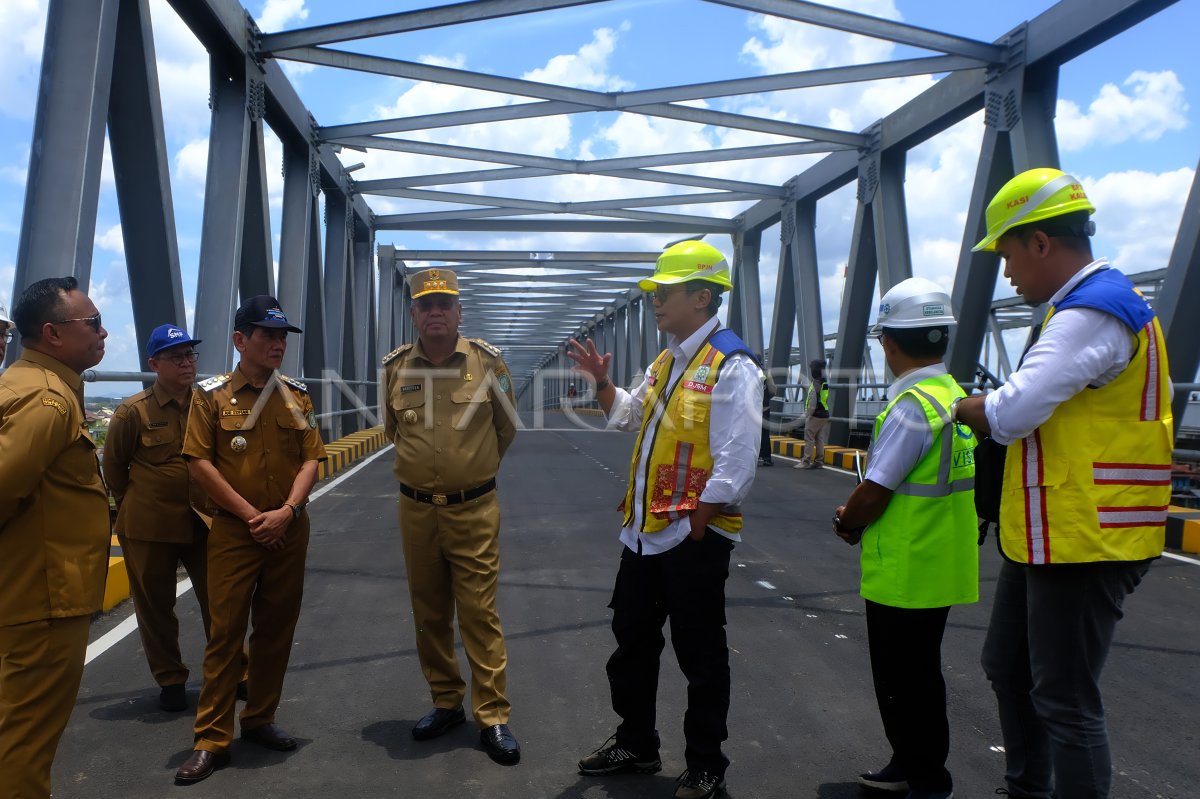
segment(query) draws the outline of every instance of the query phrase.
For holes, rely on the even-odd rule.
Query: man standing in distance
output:
[[[1004,558],[981,660],[997,696],[1006,756],[1007,793],[1027,799],[1100,799],[1110,794],[1111,758],[1099,681],[1125,601],[1163,550],[1170,485],[1173,430],[1169,374],[1164,336],[1155,313],[1125,275],[1091,254],[1092,205],[1077,179],[1054,168],[1038,168],[1021,173],[1004,185],[986,208],[987,236],[973,249],[995,251],[1004,261],[1004,274],[1030,304],[1050,303],[1044,322],[1031,331],[1031,342],[1005,386],[986,396],[962,399],[954,409],[957,419],[1007,447],[1000,504],[999,541]]]
[[[611,429],[640,431],[634,448],[620,539],[624,546],[611,604],[617,648],[607,663],[613,707],[622,720],[610,742],[578,763],[581,774],[599,776],[625,771],[652,773],[661,769],[655,711],[660,655],[665,643],[661,627],[671,618],[673,647],[688,682],[688,707],[684,721],[686,770],[678,779],[675,799],[708,799],[724,789],[728,760],[720,749],[727,736],[730,679],[725,624],[725,589],[731,550],[740,537],[742,517],[738,504],[747,494],[754,478],[760,435],[763,376],[747,345],[715,319],[723,291],[732,288],[727,262],[719,251],[704,242],[686,241],[668,248],[658,259],[653,276],[638,283],[641,289],[653,292],[656,326],[669,335],[669,345],[646,371],[642,383],[631,393],[613,386],[607,374],[612,354],[600,355],[590,339],[585,347],[573,340],[568,355],[596,381],[597,396]]]
[[[506,695],[506,646],[496,606],[499,565],[499,507],[495,482],[500,460],[516,436],[512,379],[498,349],[483,341],[458,335],[462,312],[455,273],[433,268],[409,276],[412,304],[409,311],[419,338],[385,355],[385,430],[396,451],[394,470],[400,485],[399,516],[420,663],[429,685],[434,707],[411,730],[417,740],[433,739],[466,720],[462,706],[465,690],[454,649],[453,623],[456,611],[463,645],[472,673],[472,711],[485,750],[496,763],[513,764],[520,760],[520,746],[508,726],[511,707]]]
[[[210,636],[204,659],[204,679],[197,709],[194,752],[175,775],[178,783],[200,782],[228,760],[233,735],[237,686],[241,677],[243,644],[250,618],[255,622],[249,641],[248,699],[240,717],[242,738],[276,751],[296,749],[296,740],[274,723],[301,605],[309,534],[308,497],[316,478],[318,462],[326,457],[306,385],[277,373],[286,349],[287,333],[302,331],[289,323],[275,298],[260,294],[245,300],[236,312],[233,342],[241,357],[235,371],[202,382],[194,392],[183,451],[192,476],[208,494],[214,514],[208,545]]]
[[[7,346],[13,335],[13,321],[7,318],[6,311],[3,306],[0,306],[0,366],[2,366],[5,358]]]
[[[23,291],[13,313],[22,338],[23,354],[0,377],[0,610],[0,799],[48,799],[51,793],[50,774],[54,755],[74,705],[83,672],[90,617],[101,609],[106,579],[110,536],[108,499],[84,412],[82,373],[102,361],[106,334],[96,308],[73,277],[40,280]]]
[[[180,655],[178,619],[175,614],[177,567],[184,564],[199,604],[207,640],[209,625],[207,585],[207,541],[211,520],[201,514],[208,503],[195,480],[191,478],[182,451],[196,373],[197,344],[202,343],[174,324],[163,324],[152,331],[147,346],[149,369],[156,374],[155,384],[122,402],[111,420],[104,448],[103,474],[119,508],[115,528],[125,558],[140,636],[151,672],[160,689],[159,708],[173,713],[187,708],[185,685],[190,674]]]

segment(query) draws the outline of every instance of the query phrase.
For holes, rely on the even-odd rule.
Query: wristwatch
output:
[[[596,391],[598,392],[608,387],[611,383],[610,379],[607,375],[600,380],[596,381]]]
[[[288,503],[284,503],[285,506],[291,508],[294,519],[298,519],[301,514],[307,505],[307,501],[298,504]]]
[[[958,423],[958,406],[965,397],[958,397],[951,402],[949,412],[950,410],[950,418],[952,423]]]

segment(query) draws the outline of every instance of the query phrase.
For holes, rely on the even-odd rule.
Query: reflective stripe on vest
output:
[[[893,399],[875,421],[872,448],[885,421],[902,397],[911,396],[920,404],[931,432],[933,446],[917,463],[891,497],[883,514],[866,529],[861,544],[862,582],[860,592],[865,599],[894,607],[927,608],[978,601],[978,549],[973,487],[975,437],[967,427],[951,424],[948,411],[951,401],[965,394],[950,375],[945,374],[925,379]]]
[[[642,504],[642,533],[659,532],[698,507],[700,495],[712,472],[714,460],[708,442],[713,390],[726,357],[710,340],[701,346],[673,387],[667,385],[674,360],[669,350],[660,354],[650,368],[646,393],[643,399],[643,423],[634,447],[627,490],[623,504],[625,527],[633,523],[635,503]],[[710,525],[731,534],[739,533],[742,526],[742,515],[738,506],[727,506],[711,520]],[[648,463],[640,463],[643,444],[646,435],[651,435],[651,448]],[[642,497],[635,497],[639,468],[644,470],[644,492]],[[652,426],[654,414],[660,403],[666,403],[661,418]]]
[[[1104,561],[1138,561],[1162,555],[1169,498],[1173,421],[1170,407],[1166,348],[1156,316],[1135,332],[1135,351],[1127,367],[1107,385],[1085,389],[1058,406],[1047,421],[1027,437],[1009,445],[1002,492],[1000,534],[1002,553],[1013,561],[1032,565]],[[1043,326],[1056,312],[1052,307]],[[1106,291],[1117,292],[1125,289],[1115,286]]]

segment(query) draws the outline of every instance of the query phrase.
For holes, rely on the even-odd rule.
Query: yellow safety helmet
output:
[[[1053,168],[1035,168],[1019,174],[1006,183],[997,193],[986,208],[987,236],[971,249],[977,251],[996,251],[996,240],[1014,227],[1080,211],[1094,213],[1096,209],[1090,202],[1082,186],[1075,177]]]
[[[653,291],[657,285],[670,285],[695,280],[706,280],[729,289],[733,287],[728,264],[723,254],[711,245],[698,240],[689,240],[674,244],[668,248],[658,257],[654,273],[651,277],[640,280],[638,284],[643,291]]]

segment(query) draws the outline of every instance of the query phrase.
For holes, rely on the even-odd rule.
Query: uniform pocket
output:
[[[276,422],[280,443],[285,453],[290,457],[298,457],[301,451],[303,439],[307,426],[307,422],[301,418],[297,419],[294,415],[287,413],[276,416]]]
[[[140,435],[141,456],[146,462],[156,465],[164,464],[179,456],[180,450],[176,429],[169,427],[143,430]]]

